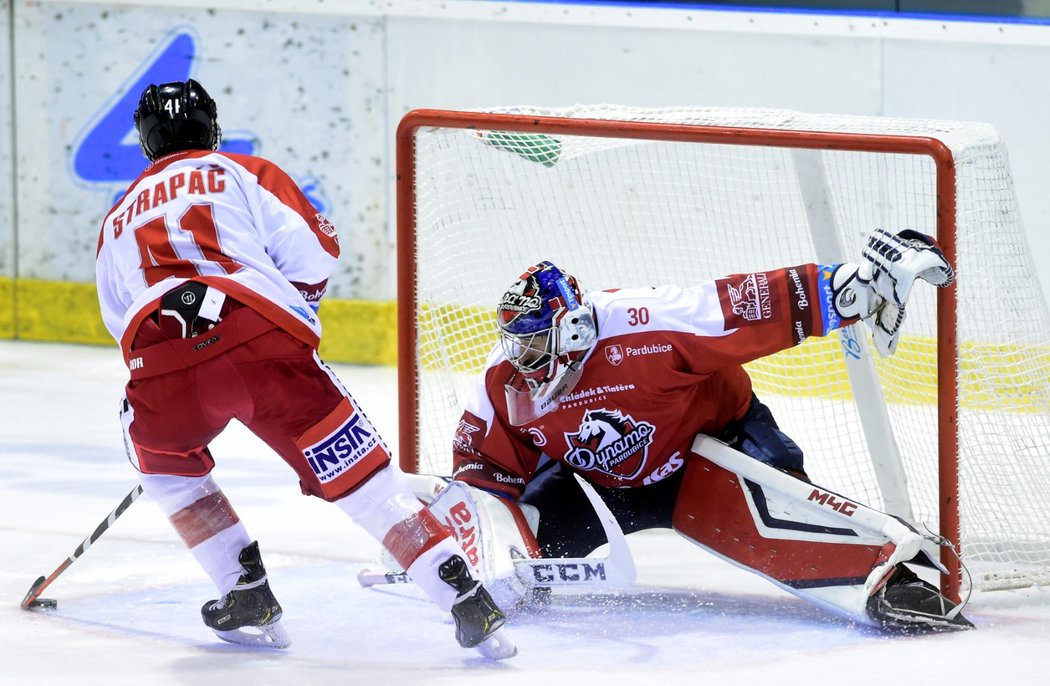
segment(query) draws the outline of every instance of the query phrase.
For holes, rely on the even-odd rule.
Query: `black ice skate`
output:
[[[257,542],[253,542],[240,552],[238,560],[246,572],[239,578],[235,587],[223,598],[206,603],[201,610],[204,623],[222,639],[232,643],[284,648],[291,644],[290,638],[279,622],[282,615],[282,609],[269,587],[265,570],[260,555]]]
[[[439,566],[439,578],[457,591],[457,597],[451,609],[456,626],[456,637],[461,646],[468,648],[476,647],[484,655],[493,659],[503,659],[515,655],[518,649],[500,629],[506,623],[506,617],[480,582],[473,578],[462,556],[454,555]]]
[[[885,585],[867,600],[867,611],[870,617],[883,627],[914,632],[944,631],[970,629],[975,626],[960,613],[961,609],[945,597],[932,585],[924,581],[903,564],[898,564]]]

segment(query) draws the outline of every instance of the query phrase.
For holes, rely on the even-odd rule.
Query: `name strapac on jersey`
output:
[[[372,425],[362,414],[355,412],[336,430],[316,443],[303,449],[309,465],[322,483],[333,480],[371,452],[380,442],[378,434]]]

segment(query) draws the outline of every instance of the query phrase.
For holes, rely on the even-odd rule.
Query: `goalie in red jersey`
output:
[[[872,329],[877,350],[884,356],[894,354],[913,283],[918,279],[945,288],[955,275],[934,240],[910,229],[894,235],[879,229],[870,237],[859,264],[803,265],[770,271],[734,275],[692,287],[637,288],[585,293],[575,278],[548,261],[529,268],[498,302],[496,324],[502,337],[466,405],[454,441],[454,497],[437,496],[435,511],[454,509],[450,521],[476,516],[488,541],[470,546],[486,579],[520,593],[513,562],[490,562],[484,556],[581,557],[606,542],[607,534],[577,478],[592,485],[624,533],[670,527],[693,542],[763,576],[792,593],[861,622],[918,630],[972,627],[955,605],[908,566],[921,565],[947,573],[932,553],[936,542],[902,521],[808,482],[802,451],[756,395],[742,365],[863,319]]]

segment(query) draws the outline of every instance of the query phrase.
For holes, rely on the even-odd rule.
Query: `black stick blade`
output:
[[[20,606],[24,611],[38,607],[43,607],[46,609],[54,609],[57,605],[56,601],[50,600],[51,607],[47,607],[47,601],[37,600],[46,579],[43,575],[35,581],[22,601]]]

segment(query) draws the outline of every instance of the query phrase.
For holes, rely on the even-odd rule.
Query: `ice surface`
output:
[[[515,613],[508,628],[520,651],[508,662],[488,662],[455,644],[453,625],[409,586],[361,589],[356,572],[378,560],[379,546],[334,506],[301,495],[291,469],[239,425],[234,425],[212,445],[218,465],[214,473],[260,546],[294,643],[286,650],[251,649],[222,643],[201,624],[198,607],[216,594],[156,506],[145,496],[43,594],[59,601],[56,612],[23,612],[18,605],[35,578],[51,573],[135,485],[135,474],[124,458],[117,408],[126,374],[115,349],[4,341],[0,349],[0,684],[361,684],[500,684],[759,684],[763,685],[810,682],[864,684],[1040,684],[1050,676],[1050,592],[987,593],[973,599],[966,613],[979,627],[973,632],[919,637],[889,636],[842,621],[698,550],[668,531],[629,536],[639,569],[639,585],[616,594],[555,597],[549,606]],[[377,427],[393,443],[396,428],[395,375],[393,369],[334,366]]]

